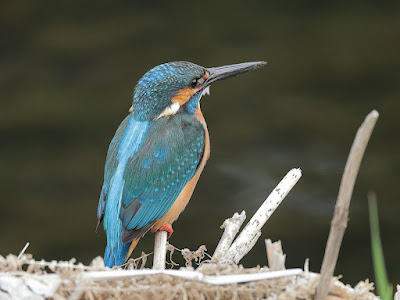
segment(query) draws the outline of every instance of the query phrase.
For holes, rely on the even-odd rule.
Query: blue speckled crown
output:
[[[202,67],[192,63],[183,61],[167,63],[155,67],[146,73],[139,81],[135,88],[133,99],[133,110],[136,117],[141,120],[152,120],[162,112],[167,106],[171,104],[171,99],[175,96],[177,92],[189,86],[192,80],[195,78],[201,77],[206,70]],[[193,97],[200,98],[200,95],[195,94]],[[191,103],[187,103],[191,106],[195,106]]]

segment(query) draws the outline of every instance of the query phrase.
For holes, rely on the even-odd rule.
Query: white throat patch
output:
[[[154,119],[155,120],[156,120],[162,117],[176,114],[180,107],[179,103],[174,102],[165,109],[164,110],[161,114]]]
[[[161,114],[157,116],[154,120],[156,120],[163,117],[173,115],[177,113],[180,108],[180,107],[179,103],[175,102],[174,102],[165,109],[164,110]],[[203,95],[210,95],[210,86],[207,86],[202,92],[200,98],[200,100]],[[132,112],[133,108],[134,107],[131,107],[130,112]],[[200,102],[199,100],[198,106],[200,107]]]

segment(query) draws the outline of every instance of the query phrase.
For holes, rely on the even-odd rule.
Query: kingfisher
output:
[[[189,201],[210,154],[210,139],[206,123],[200,108],[200,99],[204,94],[209,92],[209,88],[212,83],[256,69],[266,64],[266,62],[249,62],[218,67],[206,68],[187,61],[178,61],[158,65],[146,73],[139,81],[134,89],[132,106],[129,114],[119,126],[109,146],[104,169],[104,180],[100,195],[97,212],[98,221],[96,231],[102,222],[106,233],[107,243],[104,256],[105,265],[109,267],[122,265],[131,254],[138,242],[148,231],[155,232],[161,230],[167,231],[169,238],[173,231],[171,225],[185,208]]]

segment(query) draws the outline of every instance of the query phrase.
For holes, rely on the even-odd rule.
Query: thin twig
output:
[[[358,130],[351,148],[346,164],[340,186],[334,214],[331,224],[330,230],[321,270],[321,275],[315,298],[317,300],[325,300],[328,294],[331,280],[333,275],[344,233],[347,226],[349,206],[355,182],[364,153],[369,140],[379,115],[377,111],[373,110],[365,119]]]
[[[20,259],[21,259],[21,258],[25,252],[28,247],[29,247],[30,243],[28,242],[27,242],[24,247],[19,254],[17,258]]]
[[[161,230],[155,233],[155,239],[154,254],[153,269],[165,269],[166,255],[167,236],[168,232]]]
[[[268,197],[247,224],[228,250],[224,258],[228,261],[232,261],[237,264],[251,249],[261,234],[261,229],[279,205],[294,186],[301,177],[302,175],[300,168],[290,170]]]

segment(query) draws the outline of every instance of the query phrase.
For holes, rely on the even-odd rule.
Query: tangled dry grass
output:
[[[101,257],[95,258],[88,267],[72,259],[68,261],[37,261],[29,254],[23,255],[19,260],[17,256],[11,254],[6,257],[0,256],[0,299],[54,299],[58,300],[65,299],[73,300],[82,299],[223,299],[313,299],[319,280],[319,275],[306,270],[302,275],[278,278],[271,280],[259,280],[246,283],[223,285],[216,285],[179,278],[163,274],[147,276],[136,276],[122,279],[96,280],[89,280],[84,275],[94,271],[100,271],[110,273],[117,271],[105,267]],[[187,249],[179,250],[170,245],[169,250],[174,250],[184,257],[186,264],[181,270],[193,270],[192,263],[199,265],[196,271],[206,275],[212,275],[243,274],[265,272],[269,269],[265,267],[246,268],[233,264],[215,264],[209,260],[204,246],[195,251],[191,251]],[[356,299],[365,300],[380,299],[371,292],[374,285],[367,280],[361,281],[353,288],[340,282],[339,278],[333,278],[329,295],[330,299]],[[125,268],[129,269],[144,268],[149,254],[144,254],[139,258],[128,262]],[[170,251],[170,266],[174,265]]]

